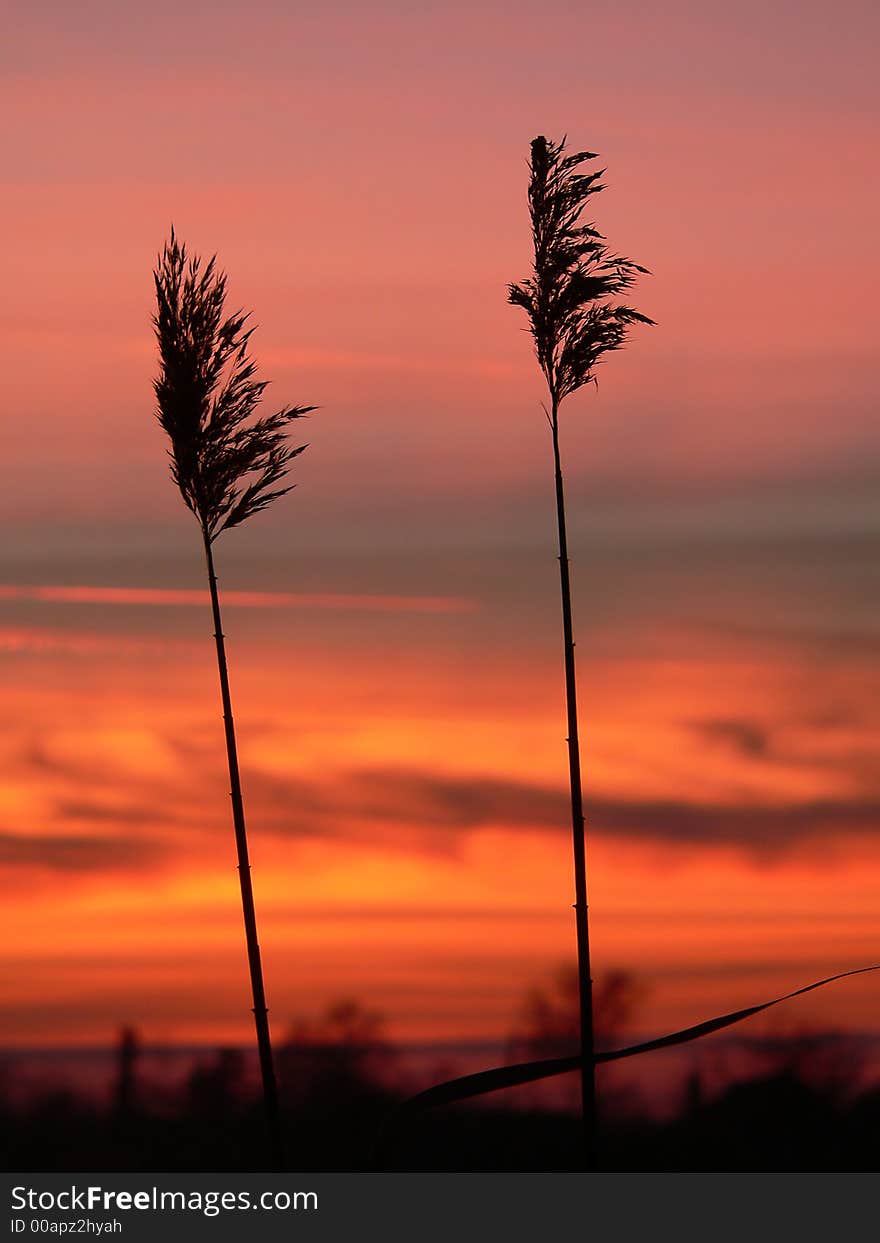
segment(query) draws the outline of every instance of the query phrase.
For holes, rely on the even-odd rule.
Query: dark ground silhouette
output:
[[[600,1090],[600,1168],[608,1170],[667,1171],[875,1171],[880,1157],[880,1089],[857,1087],[859,1066],[852,1044],[844,1038],[811,1036],[755,1042],[753,1077],[711,1094],[696,1071],[686,1085],[676,1117],[662,1121],[643,1115]],[[265,1118],[259,1090],[240,1051],[228,1049],[205,1055],[185,1076],[163,1082],[139,1074],[137,1036],[126,1028],[120,1035],[112,1099],[99,1105],[70,1090],[37,1091],[24,1101],[3,1090],[0,1107],[4,1168],[9,1170],[256,1171],[268,1168]],[[395,1050],[381,1036],[377,1019],[353,1003],[338,1003],[318,1023],[297,1025],[277,1052],[288,1168],[300,1170],[370,1170],[374,1165],[376,1136],[410,1088],[395,1079]],[[473,1105],[445,1107],[409,1119],[386,1134],[380,1168],[399,1171],[577,1170],[581,1167],[582,1129],[576,1112],[529,1105],[502,1092]]]

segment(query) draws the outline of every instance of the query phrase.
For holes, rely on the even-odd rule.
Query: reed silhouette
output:
[[[254,417],[268,382],[256,379],[256,368],[249,356],[250,316],[241,310],[225,316],[226,276],[216,267],[216,257],[203,265],[199,257],[189,257],[172,230],[154,273],[157,307],[153,320],[160,356],[160,373],[154,384],[160,424],[170,439],[171,473],[183,499],[199,523],[203,541],[212,609],[230,781],[233,820],[261,1076],[273,1160],[279,1168],[284,1164],[277,1089],[256,920],[243,801],[213,545],[220,532],[235,527],[289,491],[292,485],[282,485],[290,464],[307,446],[291,446],[287,440],[290,423],[316,408],[311,406],[287,406],[268,416]]]
[[[508,287],[509,302],[526,310],[537,358],[548,389],[549,407],[544,406],[551,432],[554,466],[562,612],[570,792],[574,858],[576,940],[578,961],[583,1123],[588,1167],[595,1164],[596,1125],[595,1048],[589,933],[585,839],[569,559],[559,435],[559,413],[564,399],[595,379],[595,369],[607,353],[622,348],[633,324],[653,324],[651,319],[615,299],[630,288],[647,269],[611,251],[597,227],[581,220],[588,199],[605,188],[600,181],[605,169],[587,174],[578,171],[582,165],[599,157],[585,150],[565,155],[566,140],[556,143],[540,135],[532,141],[528,198],[534,254],[532,277]]]

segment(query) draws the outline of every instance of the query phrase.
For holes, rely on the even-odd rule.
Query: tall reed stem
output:
[[[270,1153],[276,1170],[284,1169],[284,1157],[277,1089],[270,1035],[256,918],[233,715],[217,584],[210,538],[203,532],[213,616],[230,782],[232,808],[244,922],[264,1101],[268,1128]]]
[[[575,914],[579,991],[582,1113],[586,1164],[587,1169],[595,1168],[597,1159],[597,1117],[594,1054],[593,1008],[587,894],[585,836],[577,708],[577,699],[570,577],[563,484],[558,431],[558,401],[554,399],[551,412],[551,427],[553,444],[563,631],[570,791],[575,883]]]

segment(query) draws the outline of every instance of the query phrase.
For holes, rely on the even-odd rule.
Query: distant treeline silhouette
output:
[[[602,1112],[603,1167],[609,1170],[866,1170],[876,1170],[880,1144],[880,1088],[864,1084],[861,1049],[851,1037],[826,1033],[755,1041],[745,1048],[752,1070],[714,1089],[694,1066],[672,1113],[657,1117],[626,1096]],[[0,1092],[0,1158],[7,1170],[260,1170],[264,1107],[254,1092],[247,1060],[238,1048],[222,1048],[202,1054],[187,1073],[143,1071],[141,1038],[130,1027],[119,1032],[117,1070],[109,1101],[104,1106],[77,1093],[75,1082],[36,1092],[16,1103]],[[305,1170],[361,1170],[373,1167],[372,1143],[377,1127],[405,1094],[407,1081],[394,1046],[383,1036],[378,1017],[351,1001],[335,1003],[317,1021],[296,1024],[277,1047],[279,1102],[292,1167]],[[583,1166],[582,1126],[577,1114],[536,1101],[507,1106],[496,1097],[491,1104],[456,1106],[419,1115],[384,1151],[384,1170],[575,1170]],[[572,1034],[579,1041],[576,992]],[[611,978],[596,995],[618,988]],[[540,1020],[531,1035],[541,1041]]]

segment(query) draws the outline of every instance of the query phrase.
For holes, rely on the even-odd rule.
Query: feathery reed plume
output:
[[[550,408],[544,407],[551,430],[554,460],[562,606],[571,808],[574,850],[576,936],[578,960],[583,1118],[588,1166],[595,1163],[596,1123],[592,988],[589,941],[584,824],[577,711],[570,577],[558,425],[561,401],[595,379],[594,370],[606,353],[623,347],[632,324],[654,322],[615,298],[629,289],[645,268],[611,251],[595,225],[580,222],[588,198],[602,190],[602,170],[588,174],[577,172],[582,164],[599,158],[588,151],[565,155],[566,139],[556,144],[541,135],[532,141],[528,195],[534,250],[533,275],[522,283],[508,285],[508,301],[527,312],[537,358],[548,388]]]
[[[270,416],[254,417],[267,383],[256,379],[256,368],[247,351],[253,329],[246,326],[250,316],[240,311],[225,317],[226,279],[213,258],[206,264],[188,255],[172,231],[154,272],[157,306],[153,321],[160,354],[160,372],[154,383],[160,424],[170,439],[171,474],[202,532],[212,608],[230,780],[233,819],[261,1075],[273,1159],[278,1169],[284,1165],[277,1091],[260,954],[228,672],[212,546],[221,531],[237,526],[291,489],[282,485],[290,464],[307,446],[290,447],[287,438],[290,423],[316,407],[288,405]]]

